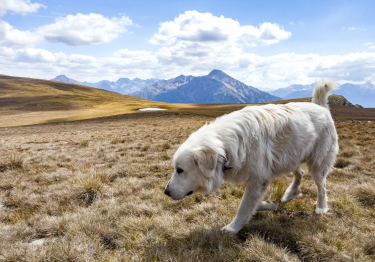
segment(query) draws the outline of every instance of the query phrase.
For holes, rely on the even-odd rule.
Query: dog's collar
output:
[[[221,156],[223,160],[222,165],[222,169],[223,171],[233,169],[231,168],[233,167],[229,166],[228,159],[227,160],[226,156],[220,155]]]

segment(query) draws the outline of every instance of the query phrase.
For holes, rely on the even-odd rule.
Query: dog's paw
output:
[[[240,229],[236,229],[231,226],[231,224],[225,226],[220,230],[222,231],[233,235],[237,234],[240,231],[241,227]]]
[[[329,209],[327,208],[316,208],[315,212],[318,214],[322,214],[327,213]]]
[[[282,197],[281,202],[282,202],[286,203],[291,201],[292,200],[297,197],[301,197],[303,196],[302,192],[301,194],[299,190],[298,192],[291,192],[287,193]]]
[[[278,206],[278,203],[277,203],[270,201],[262,201],[259,205],[257,209],[257,211],[272,211],[277,210]]]

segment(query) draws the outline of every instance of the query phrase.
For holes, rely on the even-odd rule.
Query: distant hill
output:
[[[371,83],[359,84],[359,85],[347,83],[339,86],[338,89],[331,92],[334,94],[341,95],[350,100],[354,104],[358,104],[364,107],[375,107],[375,86]],[[306,97],[311,97],[315,84],[308,85],[293,85],[270,92],[272,94],[280,97],[284,99],[290,99]]]
[[[132,95],[163,102],[176,103],[262,103],[271,101],[280,100],[280,98],[269,94],[258,89],[247,85],[231,77],[222,71],[218,70],[213,70],[206,76],[197,77],[191,76],[186,76],[182,75],[164,82],[160,82],[149,86],[142,90],[131,94]]]
[[[51,121],[85,119],[95,117],[136,112],[137,108],[163,106],[165,103],[156,102],[137,97],[121,94],[87,86],[64,82],[0,75],[0,126],[22,125],[39,123]],[[62,80],[69,81],[67,78]]]
[[[340,95],[330,95],[328,98],[328,103],[331,107],[331,105],[349,107],[354,107],[361,108],[357,105],[354,105],[350,102],[344,97]],[[288,99],[270,102],[270,103],[277,104],[286,104],[292,102],[311,102],[312,98],[313,97],[305,97],[303,98],[298,98]]]
[[[144,80],[137,78],[131,80],[128,78],[119,78],[117,81],[113,82],[107,80],[103,80],[99,82],[95,83],[86,82],[80,82],[76,80],[71,79],[64,75],[60,75],[55,78],[50,80],[83,85],[102,89],[115,92],[122,94],[130,94],[141,90],[146,87],[146,86],[165,81],[166,80],[162,80],[154,78]]]

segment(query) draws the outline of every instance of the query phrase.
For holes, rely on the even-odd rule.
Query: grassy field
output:
[[[230,222],[235,215],[243,192],[243,185],[236,187],[225,184],[218,193],[205,196],[194,194],[180,201],[174,201],[164,195],[163,190],[172,173],[171,159],[178,146],[193,132],[205,123],[215,118],[209,116],[170,112],[159,112],[123,115],[87,120],[17,127],[0,127],[0,261],[375,261],[375,255],[375,140],[375,122],[361,121],[336,123],[340,145],[340,152],[334,168],[328,177],[327,188],[330,211],[325,215],[315,215],[316,187],[308,174],[303,178],[302,188],[303,196],[285,204],[280,204],[276,211],[259,213],[235,236],[224,235],[219,229]],[[274,180],[265,198],[278,201],[293,177],[289,175]],[[230,109],[217,106],[218,111],[197,109],[198,113],[218,115]]]

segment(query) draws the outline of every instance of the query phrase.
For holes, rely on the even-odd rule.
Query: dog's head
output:
[[[182,199],[186,196],[196,192],[207,194],[220,188],[223,176],[223,171],[229,169],[228,163],[225,156],[219,154],[212,149],[207,147],[200,147],[192,150],[187,144],[182,145],[177,151],[173,159],[174,173],[172,176],[165,189],[165,194],[169,196],[174,200],[178,200]]]

